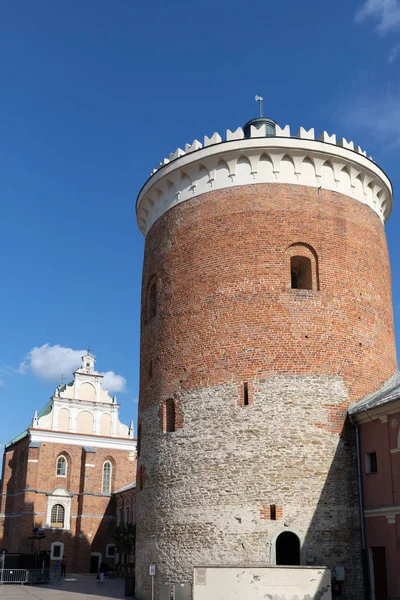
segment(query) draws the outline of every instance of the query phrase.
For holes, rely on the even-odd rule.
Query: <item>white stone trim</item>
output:
[[[38,459],[28,459],[28,461],[26,462],[31,463],[37,463],[39,462]]]
[[[338,145],[312,139],[307,135],[299,138],[277,137],[262,137],[234,140],[216,144],[175,157],[171,162],[167,160],[163,168],[154,172],[139,193],[137,204],[137,218],[140,230],[146,234],[154,222],[171,207],[204,193],[219,189],[259,183],[286,183],[336,191],[367,205],[376,212],[384,223],[389,216],[392,206],[392,186],[386,174],[374,163],[342,140]],[[290,161],[283,161],[286,156]],[[325,163],[331,166],[325,168]]]
[[[366,518],[375,517],[380,517],[384,516],[389,524],[396,524],[396,516],[400,514],[400,505],[393,505],[391,506],[387,506],[375,508],[367,509],[364,510],[364,515]]]
[[[53,528],[59,530],[70,530],[71,506],[71,502],[72,498],[67,491],[61,488],[56,488],[53,492],[48,498],[47,507],[46,528],[52,529],[51,524],[51,512],[53,507],[58,504],[62,505],[64,508],[64,527],[60,528]]]
[[[51,553],[50,560],[62,560],[64,556],[64,543],[59,541],[54,541],[56,542],[52,542],[51,547]],[[61,547],[60,557],[54,557],[54,547],[57,547]]]
[[[84,434],[60,432],[48,430],[39,430],[35,429],[30,431],[30,439],[34,442],[40,442],[57,443],[67,445],[89,446],[94,448],[98,448],[122,450],[127,450],[132,451],[136,450],[136,441],[131,438],[116,438],[100,436],[93,436]]]

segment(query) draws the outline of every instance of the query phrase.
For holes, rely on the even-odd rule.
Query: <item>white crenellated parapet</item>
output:
[[[145,235],[156,220],[171,207],[209,191],[229,187],[259,183],[282,183],[308,186],[335,191],[351,197],[367,205],[376,212],[384,223],[390,214],[392,205],[392,189],[390,181],[385,174],[361,148],[343,138],[338,141],[335,134],[330,135],[325,131],[316,139],[314,129],[300,128],[295,137],[291,137],[288,124],[283,128],[275,125],[275,136],[267,136],[266,126],[257,127],[250,125],[249,137],[245,137],[243,129],[227,130],[225,142],[217,132],[210,137],[204,136],[204,146],[197,140],[185,145],[185,152],[180,148],[163,160],[142,188],[137,201],[137,218],[140,229]]]

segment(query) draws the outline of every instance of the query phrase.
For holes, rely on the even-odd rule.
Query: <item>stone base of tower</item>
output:
[[[261,567],[279,564],[284,550],[281,534],[291,532],[300,545],[300,565],[344,566],[346,598],[363,598],[363,588],[355,438],[353,427],[346,422],[348,395],[341,377],[322,376],[278,376],[248,383],[248,405],[243,402],[243,383],[233,383],[179,394],[174,396],[181,427],[173,432],[164,434],[158,406],[151,407],[141,414],[142,450],[139,460],[141,471],[137,503],[136,593],[138,600],[151,600],[150,564],[156,564],[155,600],[161,584],[192,582],[194,567],[220,565]],[[229,422],[229,436],[223,424]]]

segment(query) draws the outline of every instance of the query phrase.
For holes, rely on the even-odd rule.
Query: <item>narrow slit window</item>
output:
[[[244,382],[243,389],[243,402],[244,406],[248,406],[249,404],[249,398],[248,383],[246,382]]]
[[[157,313],[157,291],[156,282],[154,281],[151,285],[149,291],[149,319],[151,319],[155,317]]]
[[[377,473],[377,456],[376,452],[366,453],[366,473],[369,474],[373,473]]]
[[[277,505],[273,504],[271,505],[270,506],[270,519],[274,521],[276,520],[276,506]]]
[[[311,290],[313,289],[312,282],[312,268],[311,259],[307,257],[303,256],[292,256],[290,260],[291,276],[291,289],[304,289]]]
[[[111,492],[111,471],[112,469],[110,461],[106,461],[103,465],[102,489],[102,494],[110,494]]]
[[[164,432],[166,433],[171,432],[175,432],[175,404],[173,399],[167,399],[164,405]]]

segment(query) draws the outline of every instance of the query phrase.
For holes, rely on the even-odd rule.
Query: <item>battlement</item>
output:
[[[306,186],[338,192],[369,206],[384,223],[389,216],[392,208],[392,188],[390,180],[383,171],[364,150],[344,138],[338,140],[335,134],[330,135],[325,131],[316,139],[314,129],[300,128],[295,136],[291,136],[289,124],[282,128],[275,125],[275,136],[267,135],[266,124],[258,128],[250,124],[249,135],[245,136],[243,129],[227,130],[225,140],[217,133],[204,137],[203,144],[197,140],[185,145],[185,150],[179,148],[167,158],[160,162],[140,191],[137,201],[137,218],[140,230],[146,235],[152,224],[164,213],[177,204],[213,190],[260,183],[281,183]]]
[[[199,140],[195,139],[191,144],[185,144],[185,150],[178,148],[172,153],[170,153],[169,158],[164,158],[152,172],[151,175],[155,173],[163,166],[187,154],[212,145],[230,141],[245,139],[243,128],[239,127],[234,131],[226,130],[225,140],[223,140],[220,134],[216,132],[210,137],[204,136],[203,145]],[[349,142],[343,137],[338,140],[336,134],[329,135],[326,131],[323,131],[318,138],[315,138],[315,132],[314,128],[307,130],[301,126],[295,136],[291,136],[290,126],[288,124],[283,128],[276,124],[275,131],[275,136],[267,136],[270,137],[284,137],[288,138],[293,137],[300,139],[316,140],[335,145],[352,150],[366,157],[368,154],[352,141]],[[267,137],[266,124],[258,128],[252,125],[250,127],[250,138],[259,138]],[[369,160],[373,161],[372,157],[368,156]]]

